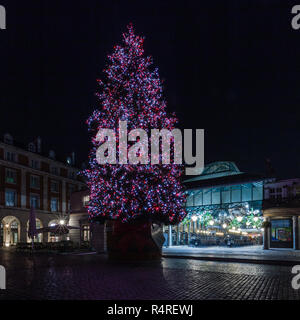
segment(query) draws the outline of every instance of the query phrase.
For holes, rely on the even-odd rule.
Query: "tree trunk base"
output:
[[[114,221],[112,231],[107,238],[107,250],[109,259],[116,260],[132,261],[137,260],[157,260],[161,258],[163,239],[162,229],[156,225],[153,229],[151,222],[145,221],[136,221],[129,223],[123,223],[119,221]]]

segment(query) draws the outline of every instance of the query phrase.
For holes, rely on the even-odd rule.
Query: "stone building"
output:
[[[265,183],[264,192],[263,214],[268,223],[264,231],[264,249],[275,248],[299,249],[299,226],[300,204],[300,181],[299,177],[294,179],[275,180]]]
[[[42,152],[42,142],[39,137],[25,146],[16,142],[10,134],[5,134],[2,141],[0,141],[0,246],[10,246],[15,245],[19,242],[25,242],[29,241],[27,234],[29,215],[31,206],[35,208],[37,221],[37,228],[45,227],[53,224],[57,224],[59,219],[63,219],[67,222],[69,213],[70,203],[70,194],[75,191],[79,190],[85,186],[77,175],[78,169],[74,167],[75,159],[74,153],[63,162],[58,160],[53,149],[46,154]],[[50,234],[40,234],[35,240],[39,242],[57,241],[58,238]]]
[[[69,224],[72,226],[78,227],[79,229],[70,230],[69,237],[70,235],[70,240],[80,245],[87,244],[91,246],[94,249],[99,252],[105,252],[107,249],[107,234],[106,234],[110,227],[111,222],[102,223],[98,222],[90,223],[88,217],[88,213],[86,207],[89,201],[89,195],[88,190],[83,190],[73,193],[71,196],[71,207]]]

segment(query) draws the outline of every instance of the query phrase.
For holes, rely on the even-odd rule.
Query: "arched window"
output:
[[[19,239],[19,224],[17,220],[15,220],[11,222],[10,227],[10,234],[11,232],[10,238],[10,242],[12,245],[16,245],[18,243]]]
[[[58,242],[60,240],[60,236],[55,234],[56,233],[52,233],[50,231],[48,234],[49,236],[48,241],[51,242]],[[49,222],[48,226],[50,226],[51,227],[59,224],[59,221],[57,220],[53,220]]]
[[[43,239],[43,235],[42,233],[38,233],[34,238],[34,242],[36,242],[41,243]],[[38,219],[36,219],[36,229],[39,229],[43,227],[42,222]],[[28,237],[29,221],[27,223],[27,242],[31,242],[32,240]]]

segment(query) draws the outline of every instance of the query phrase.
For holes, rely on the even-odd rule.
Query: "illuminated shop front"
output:
[[[292,248],[293,246],[293,223],[292,219],[286,219],[272,219],[271,221],[270,230],[271,228],[270,246],[274,248],[278,247],[279,248]]]
[[[264,243],[264,249],[275,248],[300,250],[300,231],[299,227],[300,205],[300,178],[290,178],[292,179],[274,180],[264,184],[264,197],[263,210],[265,219],[266,219],[264,236],[266,240]]]
[[[262,244],[263,238],[262,225],[264,220],[262,215],[263,185],[264,181],[262,176],[240,172],[236,165],[232,162],[216,162],[206,166],[202,174],[185,181],[187,189],[187,196],[186,209],[188,214],[184,221],[177,226],[169,227],[164,227],[167,245],[189,245],[198,247],[205,246],[228,246],[232,247],[236,246],[257,245]]]

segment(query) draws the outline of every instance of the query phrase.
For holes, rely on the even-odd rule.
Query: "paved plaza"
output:
[[[21,299],[76,299],[80,300],[95,299],[122,299],[126,300],[137,299],[148,300],[169,299],[182,300],[186,299],[201,300],[221,299],[244,300],[300,299],[300,291],[292,289],[291,282],[292,278],[291,267],[287,266],[203,261],[188,259],[164,258],[160,261],[154,262],[135,262],[128,263],[122,262],[109,262],[105,255],[87,254],[49,255],[45,254],[33,255],[26,255],[19,253],[13,253],[8,250],[0,250],[0,264],[5,266],[7,271],[7,290],[0,290],[0,300]]]
[[[266,263],[274,262],[275,261],[285,263],[290,262],[291,265],[296,264],[300,264],[300,251],[291,249],[275,249],[263,250],[262,246],[251,246],[233,247],[215,246],[201,247],[181,246],[163,247],[163,253],[165,257],[177,257],[175,256],[183,257],[212,259],[235,260],[243,260],[252,261],[255,263],[265,262]]]

